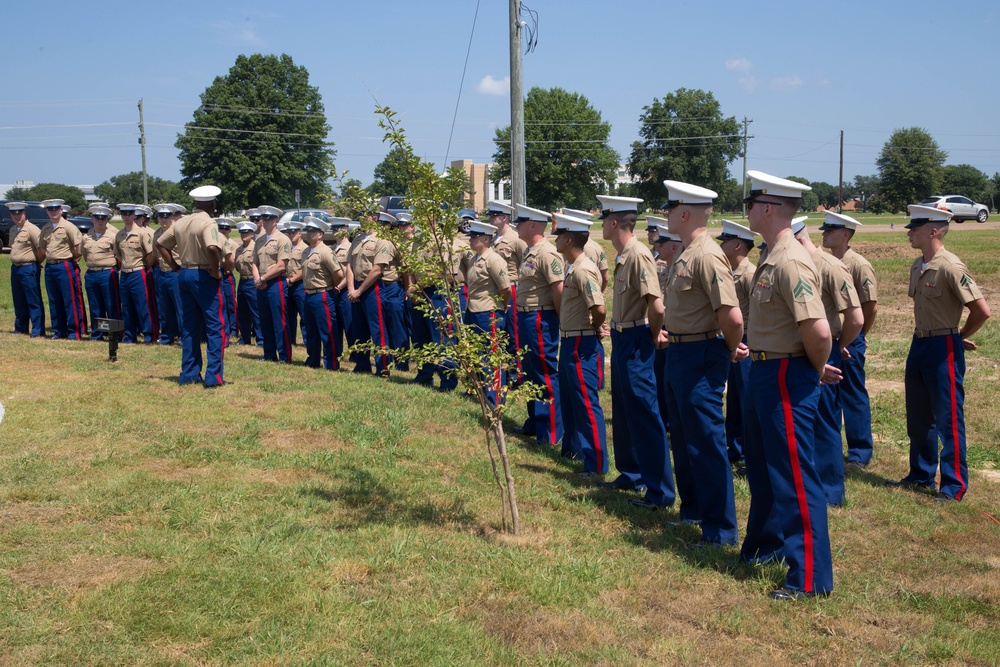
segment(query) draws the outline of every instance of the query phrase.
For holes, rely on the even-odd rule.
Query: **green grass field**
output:
[[[854,247],[873,260],[880,278],[880,310],[868,357],[877,458],[864,472],[848,471],[848,505],[829,512],[837,589],[830,599],[778,605],[765,595],[784,578],[780,567],[732,567],[737,551],[694,549],[698,530],[665,525],[677,512],[652,513],[629,506],[626,494],[597,489],[576,479],[578,465],[510,436],[523,531],[517,538],[499,533],[499,499],[472,401],[405,384],[407,373],[385,380],[257,362],[258,348],[230,347],[226,356],[227,388],[177,387],[180,348],[123,346],[117,364],[107,363],[107,345],[12,336],[8,256],[0,256],[0,401],[6,410],[0,435],[0,665],[323,665],[998,664],[1000,651],[1000,418],[991,403],[998,385],[1000,326],[992,319],[975,338],[981,349],[968,355],[966,407],[971,485],[964,503],[939,506],[927,495],[883,486],[908,469],[902,372],[913,322],[905,282],[913,256],[897,223],[897,231],[859,233]],[[949,234],[946,246],[964,258],[996,311],[1000,277],[996,252],[1000,231],[966,224]],[[750,502],[746,481],[736,480],[737,507],[742,524]],[[512,407],[507,425],[523,420],[524,406]],[[610,417],[610,393],[601,396]]]

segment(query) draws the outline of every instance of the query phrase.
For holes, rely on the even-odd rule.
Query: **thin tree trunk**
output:
[[[507,492],[507,498],[511,512],[512,522],[513,534],[519,535],[519,514],[517,505],[514,481],[511,471],[508,458],[502,422],[498,421],[493,425],[494,437],[496,441],[506,480]]]

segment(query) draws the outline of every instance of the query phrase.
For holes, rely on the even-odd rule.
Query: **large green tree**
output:
[[[879,172],[879,187],[877,203],[880,210],[892,212],[903,211],[908,204],[916,203],[928,196],[938,194],[942,183],[942,166],[947,155],[926,130],[916,127],[896,129],[884,146],[876,162]]]
[[[595,205],[596,195],[605,191],[608,183],[613,183],[620,157],[607,143],[611,127],[583,95],[558,88],[546,89],[535,87],[529,91],[524,104],[525,138],[526,204],[536,208],[550,210],[558,207],[589,208]],[[495,166],[489,174],[494,183],[509,177],[511,172],[510,130],[509,126],[496,130],[494,158]]]
[[[201,105],[176,142],[180,152],[184,188],[213,183],[221,188],[223,209],[267,204],[287,208],[295,205],[295,190],[300,190],[302,206],[316,206],[332,190],[328,181],[334,154],[333,145],[326,139],[329,129],[318,89],[310,85],[308,70],[294,64],[291,57],[255,54],[250,56],[240,55],[227,75],[216,78],[201,96]]]
[[[639,119],[639,141],[633,142],[628,165],[629,172],[638,180],[635,190],[638,197],[645,199],[648,205],[657,206],[665,201],[667,193],[662,181],[669,179],[696,184],[720,192],[729,176],[728,164],[740,154],[742,143],[739,125],[734,117],[723,117],[720,105],[711,92],[694,89],[681,88],[644,107]]]
[[[11,188],[6,195],[8,200],[40,201],[48,199],[63,199],[66,204],[70,206],[73,212],[79,212],[86,208],[86,202],[84,193],[79,187],[55,183],[40,183],[28,188]]]
[[[406,155],[406,147],[397,145],[392,147],[388,154],[375,168],[373,174],[374,179],[368,190],[373,194],[380,196],[406,196],[408,184],[407,160],[410,156]]]
[[[991,192],[991,185],[989,177],[977,168],[968,164],[946,165],[942,168],[942,181],[940,194],[953,194],[966,196],[979,203],[990,205],[989,199]]]
[[[143,195],[142,172],[134,171],[126,174],[116,175],[96,186],[94,190],[98,198],[114,205],[122,203],[143,203]],[[168,202],[182,204],[191,209],[192,201],[185,189],[178,183],[153,176],[147,176],[147,183],[149,203]]]
[[[802,201],[801,210],[807,212],[814,212],[817,208],[819,204],[819,199],[817,195],[813,190],[802,192]],[[787,179],[796,182],[812,187],[811,182],[804,178],[795,176],[788,176]]]

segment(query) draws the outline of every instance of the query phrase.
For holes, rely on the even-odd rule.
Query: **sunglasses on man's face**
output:
[[[48,206],[50,207],[45,207],[45,210],[50,211],[59,211],[63,210],[61,206]]]
[[[277,219],[279,217],[276,215],[264,215],[260,218],[269,220],[273,219]]]
[[[109,219],[109,216],[101,215],[91,215],[92,219],[97,220],[103,220],[105,221]]]

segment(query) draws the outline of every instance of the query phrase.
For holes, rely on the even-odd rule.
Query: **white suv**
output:
[[[956,195],[926,197],[920,204],[950,211],[953,215],[952,220],[958,223],[962,223],[966,220],[976,220],[980,223],[985,223],[989,215],[989,207],[976,203],[967,197]]]

